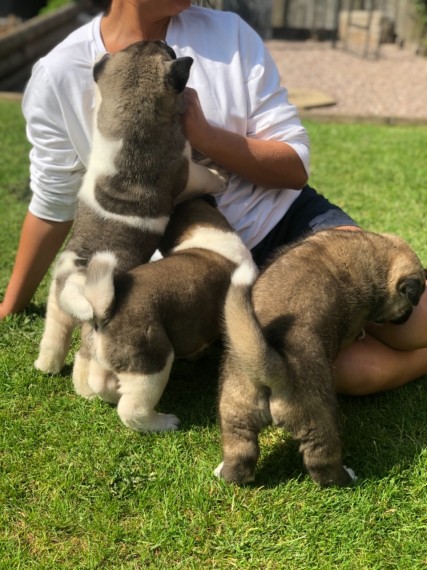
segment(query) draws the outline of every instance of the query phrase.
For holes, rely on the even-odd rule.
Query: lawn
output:
[[[345,460],[360,477],[353,488],[320,490],[306,475],[295,446],[286,433],[269,428],[261,436],[262,453],[255,485],[239,488],[216,480],[211,473],[220,459],[219,434],[216,421],[216,388],[220,350],[218,346],[197,363],[177,362],[159,408],[179,415],[183,426],[179,432],[160,435],[139,435],[123,427],[114,408],[100,401],[86,401],[74,395],[70,377],[72,352],[62,375],[47,377],[33,368],[42,331],[48,279],[44,281],[27,313],[0,322],[0,411],[2,428],[0,494],[0,569],[100,569],[105,570],[170,569],[326,570],[427,569],[427,384],[424,378],[390,393],[363,398],[338,398]],[[342,206],[367,229],[393,231],[407,239],[427,264],[426,220],[427,204],[427,129],[411,127],[318,124],[306,121],[312,140],[312,185]],[[0,297],[3,293],[13,262],[21,223],[27,207],[28,147],[18,104],[0,102],[0,196],[3,214],[0,223]]]

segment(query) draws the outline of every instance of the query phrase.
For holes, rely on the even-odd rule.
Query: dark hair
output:
[[[96,8],[100,9],[103,11],[107,13],[109,10],[111,6],[112,0],[91,0],[91,4]]]

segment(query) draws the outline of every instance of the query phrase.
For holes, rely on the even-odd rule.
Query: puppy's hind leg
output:
[[[158,372],[149,374],[130,372],[122,373],[118,373],[120,398],[117,410],[120,418],[125,425],[136,431],[147,432],[154,432],[169,431],[178,429],[179,421],[177,417],[171,414],[165,414],[157,413],[154,409],[160,399],[168,380],[174,357],[173,351],[168,357],[164,368]]]
[[[44,372],[51,373],[59,373],[62,368],[70,346],[71,338],[75,324],[74,319],[60,308],[57,302],[57,297],[56,293],[57,285],[56,279],[54,279],[51,285],[48,298],[44,333],[40,345],[39,355],[34,364],[36,368]]]
[[[85,398],[89,398],[95,395],[93,391],[90,387],[88,382],[89,374],[90,359],[90,355],[86,354],[80,349],[75,355],[72,377],[73,379],[73,384],[76,394]]]
[[[118,377],[111,371],[106,369],[93,358],[90,362],[89,368],[88,385],[93,394],[95,394],[105,401],[112,404],[118,404],[120,397]]]
[[[90,387],[88,382],[89,376],[89,369],[91,358],[91,353],[90,351],[92,339],[92,328],[88,323],[84,323],[81,328],[81,346],[78,352],[75,354],[73,370],[72,376],[74,389],[77,394],[85,398],[89,398],[95,395]]]
[[[268,393],[262,389],[257,389],[240,371],[234,370],[226,362],[227,372],[223,374],[223,380],[220,398],[219,411],[222,445],[223,461],[214,471],[215,475],[228,481],[240,484],[248,483],[254,480],[256,466],[259,456],[259,450],[258,437],[260,430],[271,422],[271,418],[268,406]]]
[[[335,395],[332,389],[316,392],[316,388],[312,388],[308,397],[307,391],[287,397],[285,402],[271,401],[271,411],[275,425],[283,425],[290,430],[293,436],[300,444],[299,449],[303,456],[304,463],[312,479],[319,485],[323,487],[335,485],[340,486],[347,486],[355,480],[355,476],[352,470],[345,468],[342,463],[342,457],[341,444],[336,417],[336,406]],[[318,385],[309,383],[312,387]]]

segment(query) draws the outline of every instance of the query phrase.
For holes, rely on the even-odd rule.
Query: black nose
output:
[[[412,308],[411,308],[406,311],[399,317],[395,319],[390,321],[393,324],[397,325],[405,323],[408,320],[412,313]]]
[[[413,305],[417,305],[423,292],[425,288],[425,281],[423,282],[418,278],[412,277],[408,277],[400,280],[397,286],[398,291],[404,294],[411,303]]]

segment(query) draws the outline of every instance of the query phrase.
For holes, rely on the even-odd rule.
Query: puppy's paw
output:
[[[53,349],[41,351],[38,358],[34,363],[35,368],[45,373],[56,374],[60,372],[63,366],[63,355]]]
[[[230,177],[230,173],[221,166],[209,159],[210,158],[205,158],[198,161],[198,164],[203,166],[214,176],[210,176],[210,182],[208,190],[210,194],[220,193],[224,192],[227,187]]]
[[[254,463],[246,465],[238,459],[236,462],[226,462],[222,461],[216,468],[213,473],[217,477],[229,483],[234,483],[240,485],[244,485],[251,483],[255,480],[255,467]]]
[[[221,474],[224,464],[224,462],[221,462],[215,469],[213,473],[216,477],[221,478]]]
[[[147,416],[136,415],[132,417],[125,417],[121,412],[120,407],[121,401],[119,401],[119,414],[124,424],[135,431],[147,433],[152,432],[159,432],[174,431],[178,430],[180,422],[176,416],[172,414],[167,414],[153,413]]]
[[[357,476],[356,476],[354,471],[352,469],[345,466],[343,466],[344,469],[348,474],[352,480],[352,482],[356,481],[357,480]]]
[[[112,372],[100,366],[94,361],[92,360],[88,378],[88,386],[90,390],[104,401],[111,404],[118,404],[120,397],[119,386],[117,376]]]
[[[226,170],[219,166],[214,167],[210,166],[209,171],[214,175],[216,183],[211,191],[212,194],[225,192],[229,181],[230,175]]]
[[[90,387],[86,379],[80,378],[73,373],[73,383],[74,389],[76,394],[86,399],[92,399],[96,397],[96,395]]]
[[[156,420],[153,425],[151,431],[175,431],[179,429],[180,421],[178,417],[172,414],[158,414]]]
[[[356,479],[355,472],[351,469],[346,467],[341,464],[335,464],[324,466],[321,468],[309,469],[309,473],[313,480],[321,487],[331,487],[329,486],[346,487],[352,485]]]
[[[165,414],[157,413],[150,417],[149,421],[145,422],[144,426],[142,431],[151,432],[176,431],[179,427],[180,421],[175,415],[171,414]]]

